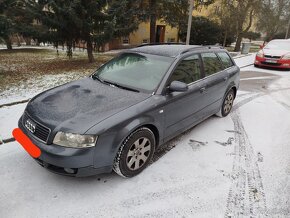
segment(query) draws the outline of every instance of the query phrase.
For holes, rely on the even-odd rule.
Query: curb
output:
[[[15,102],[8,103],[0,105],[0,108],[8,106],[11,106],[19,104],[27,103],[30,99],[26,99],[24,100],[23,100]]]
[[[248,53],[250,54],[245,54],[241,55],[243,54],[235,56],[234,55],[233,59],[237,59],[249,56],[253,55],[255,53]],[[231,54],[231,53],[230,52],[230,54]]]

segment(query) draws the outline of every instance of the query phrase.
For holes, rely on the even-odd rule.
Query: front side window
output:
[[[152,91],[156,89],[165,74],[173,61],[173,58],[166,57],[154,55],[144,55],[132,53],[125,53],[115,58],[104,65],[96,71],[92,78],[94,79],[98,79],[106,83],[110,83],[117,86],[134,89],[140,91]]]
[[[217,54],[222,62],[225,68],[229,68],[233,66],[234,65],[231,59],[227,53],[225,52],[218,52]]]
[[[193,55],[182,60],[178,65],[171,76],[169,81],[169,85],[172,81],[178,81],[183,82],[187,84],[189,84],[200,79],[201,77],[201,71],[200,64],[200,60],[198,55]]]
[[[220,61],[215,53],[203,53],[201,54],[204,65],[205,74],[208,76],[216,73],[223,70],[223,67]]]

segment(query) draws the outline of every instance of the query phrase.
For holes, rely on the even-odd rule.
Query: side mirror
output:
[[[169,91],[172,92],[185,92],[189,89],[188,88],[187,84],[184,83],[179,81],[175,81],[171,82],[171,83],[169,87]]]

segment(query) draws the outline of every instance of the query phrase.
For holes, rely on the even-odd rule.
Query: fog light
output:
[[[64,168],[64,171],[70,174],[74,174],[75,173],[75,169],[68,168]]]

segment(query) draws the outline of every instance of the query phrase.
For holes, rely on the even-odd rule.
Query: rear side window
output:
[[[220,52],[216,54],[218,55],[218,56],[222,62],[225,68],[229,68],[233,66],[234,65],[231,59],[227,53],[225,52]]]
[[[203,60],[205,73],[207,76],[210,75],[211,75],[223,70],[224,68],[221,63],[219,59],[215,53],[202,53],[201,55]]]
[[[183,82],[187,84],[189,84],[200,79],[201,77],[201,73],[200,60],[198,55],[192,55],[194,56],[190,56],[182,60],[178,65],[171,76],[170,81],[169,79],[169,84],[173,81],[178,81]]]

